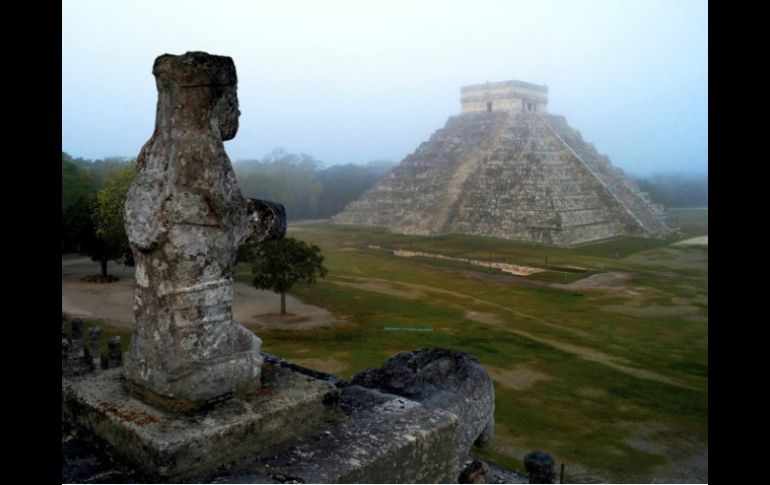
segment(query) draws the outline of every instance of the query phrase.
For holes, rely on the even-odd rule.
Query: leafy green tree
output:
[[[97,192],[96,202],[93,217],[96,236],[96,240],[89,250],[92,260],[101,262],[101,275],[107,278],[107,264],[109,260],[116,260],[128,265],[133,265],[133,258],[124,226],[124,208],[127,192],[135,176],[135,164],[129,164],[124,167],[106,176],[104,180],[102,189]]]
[[[61,234],[62,240],[62,253],[71,252],[78,252],[89,245],[90,241],[94,238],[94,230],[92,218],[93,206],[95,199],[95,192],[92,188],[92,177],[88,174],[82,172],[66,153],[62,152],[62,202],[61,210],[62,230]]]
[[[93,191],[92,188],[92,177],[80,170],[77,165],[69,161],[66,153],[62,151],[62,173],[61,177],[62,183],[62,211],[64,211],[70,206],[75,203],[80,199],[89,197]]]
[[[96,230],[94,226],[93,215],[96,202],[96,192],[91,192],[86,196],[80,197],[70,204],[62,212],[62,254],[74,252],[77,253],[85,253],[96,244]]]
[[[80,158],[82,157],[74,158],[65,152],[62,152],[62,160],[65,160],[76,166],[80,172],[89,176],[93,190],[100,190],[103,186],[104,180],[111,174],[124,168],[133,162],[133,160],[125,157],[110,157],[95,160]]]
[[[280,294],[281,298],[281,304],[280,315],[286,315],[286,309],[285,296],[295,283],[302,282],[308,284],[314,284],[317,277],[325,277],[329,271],[322,264],[324,259],[318,246],[310,245],[293,237],[261,243],[244,245],[240,252],[241,260],[251,263],[254,276],[253,285],[258,289],[268,289]]]

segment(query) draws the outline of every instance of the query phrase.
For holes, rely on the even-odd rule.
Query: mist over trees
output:
[[[657,173],[647,177],[635,176],[631,177],[642,190],[648,192],[653,200],[669,208],[683,208],[708,207],[708,174]]]
[[[357,199],[382,176],[396,165],[390,161],[374,161],[364,165],[349,164],[343,165],[335,165],[317,172],[317,176],[323,187],[315,217],[320,218],[328,218],[342,211],[348,203]]]
[[[80,158],[73,158],[65,152],[62,152],[62,161],[66,160],[71,164],[76,166],[81,173],[88,174],[92,182],[92,189],[99,190],[102,188],[105,178],[112,173],[120,170],[134,160],[126,157],[108,157],[104,159],[91,160]]]
[[[293,219],[310,217],[317,207],[319,198],[322,191],[322,185],[315,175],[316,171],[320,168],[321,163],[309,155],[305,154],[292,154],[281,149],[277,149],[260,160],[245,160],[234,164],[234,170],[241,190],[246,197],[258,198],[282,203],[285,207],[288,218]]]
[[[260,159],[238,161],[232,165],[244,196],[269,200],[284,204],[289,220],[310,219],[326,219],[342,211],[347,204],[357,199],[396,164],[390,161],[378,160],[361,165],[357,164],[334,165],[324,168],[322,162],[307,154],[293,154],[279,147]],[[75,252],[92,255],[99,240],[96,234],[100,224],[95,215],[99,201],[97,194],[107,188],[105,182],[112,179],[125,181],[133,169],[127,169],[134,160],[124,157],[112,157],[99,160],[77,159],[62,151],[62,253]],[[708,174],[663,173],[646,176],[630,176],[642,189],[649,193],[654,201],[662,203],[666,207],[708,207]],[[122,206],[113,212],[122,214]],[[104,191],[102,201],[108,200]],[[112,201],[113,206],[119,202]]]
[[[279,148],[259,160],[243,160],[233,164],[239,186],[245,196],[263,199],[281,203],[285,206],[288,220],[329,218],[342,210],[346,204],[358,198],[379,178],[394,166],[393,162],[380,160],[361,165],[354,164],[338,165],[322,168],[322,163],[308,154],[293,154]]]

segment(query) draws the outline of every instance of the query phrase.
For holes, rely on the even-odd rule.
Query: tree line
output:
[[[117,157],[95,160],[76,158],[62,151],[62,253],[85,253],[101,263],[103,277],[107,278],[107,263],[110,259],[132,265],[132,257],[123,225],[123,208],[126,194],[135,176],[135,159]],[[244,196],[274,201],[284,204],[289,220],[328,218],[341,211],[346,204],[358,198],[380,177],[396,164],[388,161],[374,161],[364,165],[348,164],[322,168],[322,163],[308,154],[292,154],[283,149],[276,149],[261,159],[237,162],[233,164],[237,179]]]
[[[88,278],[104,282],[118,280],[108,274],[107,266],[110,259],[133,266],[133,259],[124,224],[125,198],[136,174],[135,161],[130,159],[114,159],[91,161],[74,158],[62,151],[62,254],[75,252],[89,255],[101,264],[101,274]],[[252,265],[253,283],[256,288],[272,290],[280,295],[280,316],[287,316],[285,295],[297,283],[314,284],[318,277],[324,278],[328,271],[322,264],[324,259],[318,247],[293,238],[287,238],[259,244],[243,244],[239,250],[238,261]],[[243,165],[241,175],[246,182],[262,192],[269,190],[268,197],[309,213],[319,208],[318,200],[326,200],[333,204],[346,204],[344,197],[323,197],[324,187],[315,177],[320,173],[323,180],[324,171],[318,169],[318,163],[307,155],[293,155],[280,151],[275,151],[260,162]],[[357,197],[366,187],[347,187],[347,197]],[[341,173],[340,180],[351,180],[348,172],[342,166],[331,173]],[[310,193],[315,199],[308,198],[307,188],[321,189]],[[369,172],[357,170],[353,165],[350,171],[359,174]],[[367,178],[352,176],[353,180],[359,181]],[[332,182],[325,187],[336,187]]]
[[[661,203],[667,208],[683,208],[708,207],[708,174],[703,174],[659,173],[644,177],[638,176],[631,177],[642,190],[649,193],[653,201]]]
[[[123,209],[127,192],[135,176],[134,160],[126,159],[92,162],[74,158],[62,151],[62,177],[61,238],[62,254],[74,252],[90,255],[94,261],[100,262],[102,278],[108,278],[107,267],[108,261],[115,260],[133,266],[133,258],[123,224]]]
[[[361,165],[356,164],[336,165],[324,168],[321,162],[307,154],[294,154],[278,148],[260,159],[239,161],[233,164],[238,182],[245,196],[275,201],[284,204],[289,220],[328,218],[340,212],[348,203],[357,199],[396,164],[389,161],[374,161]],[[78,252],[91,255],[93,259],[100,262],[105,276],[107,260],[116,260],[131,264],[131,254],[123,226],[123,203],[135,171],[133,159],[120,157],[92,160],[76,158],[62,151],[62,253]],[[644,177],[632,176],[641,189],[650,193],[652,199],[669,207],[706,207],[708,203],[708,176],[668,173]]]
[[[324,219],[341,212],[348,203],[359,198],[373,183],[393,167],[395,163],[384,160],[372,161],[363,165],[355,164],[335,165],[322,169],[322,163],[308,154],[293,154],[279,147],[261,159],[240,161],[233,164],[234,170],[242,192],[247,197],[258,198],[282,203],[286,209],[287,218],[291,220],[306,219]]]

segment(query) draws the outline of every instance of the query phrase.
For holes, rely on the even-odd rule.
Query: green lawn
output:
[[[700,215],[681,221],[683,231],[664,240],[621,238],[571,250],[467,236],[420,237],[391,234],[383,230],[321,223],[291,227],[290,235],[321,246],[330,275],[313,287],[298,287],[293,293],[307,302],[319,305],[346,319],[346,325],[310,331],[259,331],[267,351],[288,358],[333,359],[346,365],[340,373],[345,379],[368,367],[378,367],[395,352],[425,347],[447,347],[471,353],[492,371],[496,384],[496,438],[488,449],[479,454],[520,470],[524,453],[543,448],[567,464],[567,476],[580,481],[648,481],[676,465],[667,461],[667,452],[705,453],[708,434],[708,292],[707,249],[670,249],[671,242],[707,233],[707,216]],[[465,264],[430,258],[403,258],[392,255],[387,249],[400,249],[550,268],[538,276],[516,277]],[[606,272],[622,272],[628,278],[615,289],[570,290],[563,283]],[[694,261],[686,268],[667,267],[667,259],[683,255]],[[384,327],[431,327],[433,332],[385,332]],[[540,285],[525,284],[527,279],[538,280]]]

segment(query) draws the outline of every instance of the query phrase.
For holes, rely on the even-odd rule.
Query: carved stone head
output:
[[[159,95],[156,122],[156,132],[162,133],[167,130],[175,129],[188,130],[203,130],[210,128],[220,135],[222,140],[229,140],[235,137],[238,129],[238,120],[239,116],[237,92],[237,79],[234,62],[231,57],[210,55],[202,52],[188,52],[182,55],[162,55],[156,59],[153,68]]]

